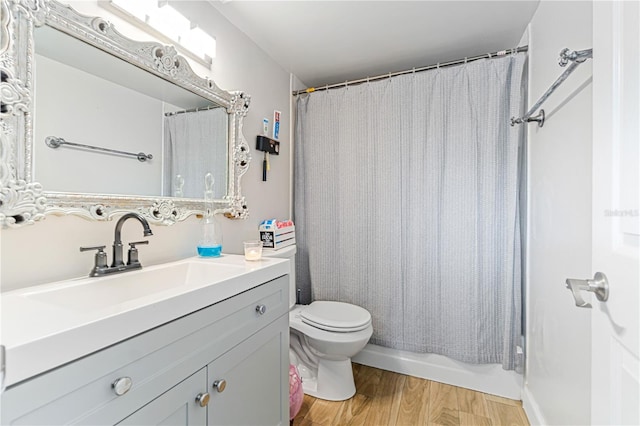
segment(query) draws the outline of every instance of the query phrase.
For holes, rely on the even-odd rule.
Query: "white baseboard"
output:
[[[418,377],[508,398],[518,400],[522,398],[523,377],[515,372],[503,370],[501,365],[493,364],[474,365],[456,361],[441,355],[416,353],[387,348],[375,345],[369,344],[358,354],[352,358],[354,362],[386,370]]]
[[[527,387],[525,386],[523,390],[523,408],[526,414],[531,425],[544,425],[548,424],[545,420],[540,408],[535,399]]]

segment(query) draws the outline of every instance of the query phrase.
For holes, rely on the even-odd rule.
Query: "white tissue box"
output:
[[[281,248],[295,244],[295,227],[294,225],[281,228],[265,227],[261,225],[259,228],[260,239],[263,243],[263,248],[277,250]]]

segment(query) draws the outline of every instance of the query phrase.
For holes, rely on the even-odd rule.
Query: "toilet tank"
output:
[[[277,250],[267,249],[263,249],[262,256],[266,257],[283,258],[290,259],[290,270],[289,295],[289,307],[292,308],[296,303],[296,295],[295,264],[296,245],[291,245]]]

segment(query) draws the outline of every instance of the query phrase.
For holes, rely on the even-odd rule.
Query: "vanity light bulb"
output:
[[[191,26],[191,22],[184,16],[171,6],[165,5],[149,13],[148,24],[152,27],[171,39],[177,42],[181,34],[183,34],[189,30]]]
[[[198,56],[203,58],[207,56],[212,59],[216,57],[216,39],[198,27],[196,27],[181,35],[180,40],[180,44],[187,48]]]
[[[146,23],[146,17],[150,14],[157,9],[157,0],[111,0],[111,4],[117,8],[127,13],[141,21]]]

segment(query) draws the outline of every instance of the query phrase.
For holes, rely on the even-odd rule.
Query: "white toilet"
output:
[[[348,303],[324,301],[316,301],[308,305],[296,305],[295,264],[296,246],[290,246],[276,251],[270,250],[263,251],[263,256],[270,257],[287,258],[291,259],[290,290],[290,362],[297,366],[302,379],[304,393],[322,399],[336,401],[344,400],[353,396],[356,392],[351,363],[351,357],[363,349],[373,333],[370,313],[362,308]]]

